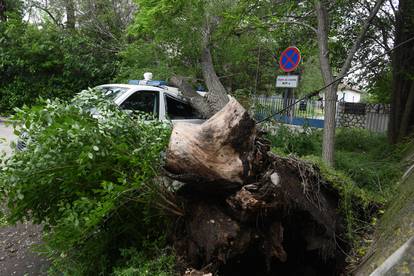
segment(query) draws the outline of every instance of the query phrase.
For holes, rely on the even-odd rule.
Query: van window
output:
[[[159,105],[159,93],[155,91],[137,91],[126,99],[120,106],[121,108],[125,110],[138,111],[154,115],[158,119]]]
[[[201,119],[202,117],[198,112],[187,103],[183,102],[184,101],[177,100],[167,95],[166,96],[166,112],[170,120],[171,119]]]
[[[111,100],[113,100],[121,96],[126,92],[130,89],[129,88],[113,86],[105,86],[103,87],[97,87],[94,89],[100,90],[103,94],[103,95]]]

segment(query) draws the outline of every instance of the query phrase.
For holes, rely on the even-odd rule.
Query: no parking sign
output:
[[[287,48],[287,49],[283,51],[280,57],[279,64],[281,69],[286,72],[291,72],[295,70],[298,66],[301,60],[301,55],[299,49],[295,47],[292,46]]]

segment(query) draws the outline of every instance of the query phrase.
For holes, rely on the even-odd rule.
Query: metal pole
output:
[[[289,104],[288,103],[288,96],[290,91],[289,89],[291,88],[286,88],[284,95],[283,108],[286,109],[286,117],[288,117],[289,111],[289,110],[285,108],[287,108]],[[287,73],[288,76],[290,76],[290,73]]]

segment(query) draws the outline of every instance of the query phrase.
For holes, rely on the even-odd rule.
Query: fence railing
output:
[[[324,117],[324,101],[320,100],[304,100],[297,103],[290,108],[284,109],[297,101],[297,99],[283,99],[282,97],[274,96],[269,97],[259,96],[254,99],[254,108],[256,118],[260,120],[278,112],[273,118],[281,122],[297,125],[307,125],[322,128]],[[371,104],[359,103],[337,102],[337,127],[363,128],[375,132],[383,133],[387,131],[389,118],[389,105],[385,104]],[[283,110],[283,113],[278,113]]]
[[[324,119],[324,101],[303,100],[293,106],[280,115],[285,115],[291,117],[297,117],[315,119]],[[280,97],[273,96],[269,97],[257,96],[254,102],[256,115],[260,117],[265,117],[280,111],[286,107],[292,105],[298,99],[284,99]]]

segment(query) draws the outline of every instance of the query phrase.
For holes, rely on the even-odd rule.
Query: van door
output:
[[[134,111],[143,112],[152,115],[159,120],[159,91],[136,91],[127,98],[120,104],[120,108],[127,111],[134,112]]]
[[[199,124],[203,123],[205,121],[201,115],[188,103],[173,97],[166,94],[165,96],[166,118],[171,120],[173,123],[178,122],[185,122]]]

